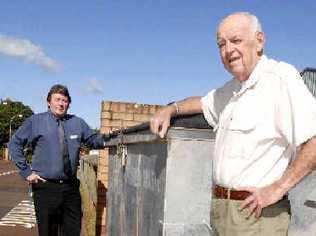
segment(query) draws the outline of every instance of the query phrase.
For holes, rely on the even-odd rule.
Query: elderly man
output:
[[[216,139],[213,162],[213,177],[214,183],[212,209],[212,223],[216,231],[221,235],[243,236],[248,235],[287,235],[290,218],[290,208],[287,194],[290,189],[316,168],[316,102],[301,80],[300,75],[293,66],[267,58],[263,53],[265,38],[257,17],[248,13],[242,12],[229,15],[220,23],[217,33],[217,41],[222,62],[226,70],[233,75],[233,79],[220,88],[211,91],[204,97],[192,97],[165,107],[152,117],[150,124],[152,132],[164,137],[169,126],[171,117],[181,114],[203,113],[206,119],[216,132]]]

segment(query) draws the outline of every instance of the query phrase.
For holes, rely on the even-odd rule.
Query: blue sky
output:
[[[21,0],[2,0],[0,11],[0,99],[10,98],[27,104],[36,112],[46,111],[46,96],[49,89],[53,84],[60,83],[67,85],[73,98],[70,112],[84,118],[91,127],[99,127],[101,100],[108,100],[155,104],[162,104],[194,95],[203,95],[211,89],[219,86],[229,79],[230,75],[225,71],[220,61],[215,39],[216,26],[225,15],[237,11],[248,11],[258,16],[266,34],[266,42],[265,53],[270,57],[290,63],[300,70],[306,67],[316,67],[316,45],[315,40],[316,2],[304,0],[299,1],[265,0],[240,1],[144,0],[125,1],[119,0],[69,0],[65,1]]]

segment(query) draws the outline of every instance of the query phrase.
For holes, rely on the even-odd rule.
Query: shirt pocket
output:
[[[250,116],[244,115],[232,119],[228,127],[229,130],[239,132],[242,134],[246,134],[252,132],[257,127],[258,119],[254,116]]]
[[[233,118],[227,128],[227,141],[225,150],[226,154],[231,158],[237,158],[248,159],[252,156],[256,146],[256,135],[257,129],[259,125],[259,121],[257,117],[253,115],[243,114]]]
[[[68,141],[72,148],[74,149],[78,149],[80,146],[80,135],[74,134],[72,134],[68,136]]]

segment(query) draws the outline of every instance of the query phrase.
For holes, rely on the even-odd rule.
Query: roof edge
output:
[[[316,73],[316,68],[308,67],[306,67],[300,74],[302,75],[307,72],[311,72]]]

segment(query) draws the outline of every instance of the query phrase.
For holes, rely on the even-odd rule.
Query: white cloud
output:
[[[88,83],[88,87],[87,88],[89,92],[98,94],[102,94],[104,91],[102,87],[102,85],[100,81],[93,77],[94,78],[90,78]]]
[[[15,38],[3,35],[0,35],[0,53],[7,56],[15,57],[23,59],[29,63],[33,63],[38,65],[45,70],[57,72],[57,71],[61,70],[61,65],[56,61],[46,55],[41,47],[32,43],[30,40],[24,39]]]

